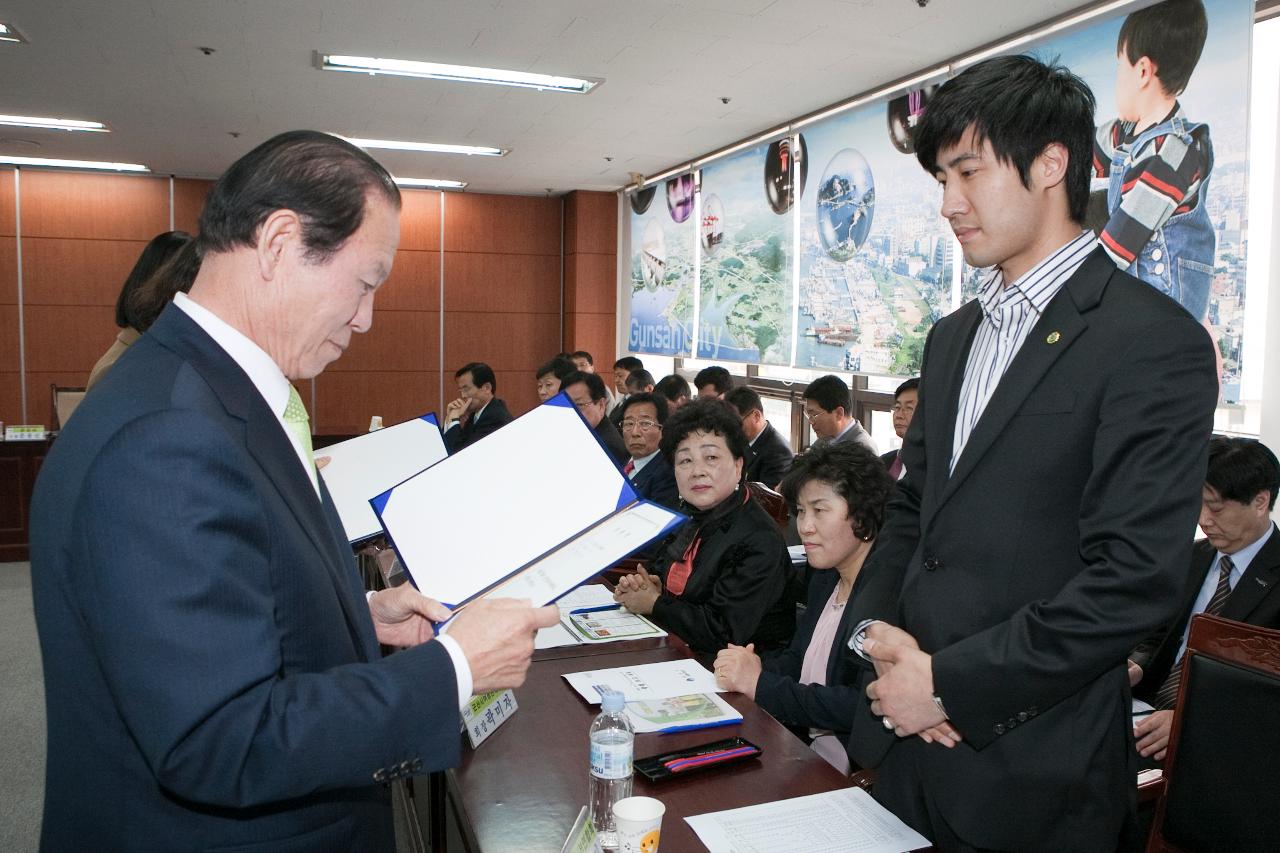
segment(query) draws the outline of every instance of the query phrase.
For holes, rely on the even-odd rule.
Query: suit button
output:
[[[1019,722],[1025,722],[1029,719],[1029,715],[1026,711],[1017,713],[1017,718]]]
[[[373,781],[380,784],[386,782],[388,777],[387,768],[380,768],[373,772]]]
[[[994,731],[996,735],[1002,735],[1006,732],[1006,727],[1002,724],[996,724],[994,727]]]
[[[421,758],[413,760],[411,769],[415,772],[421,772],[423,765]]]
[[[1018,721],[1014,718],[1010,718],[1007,722],[1006,727],[1010,730],[1014,728],[1018,725]]]
[[[1028,715],[1032,717],[1036,716],[1039,710],[1035,707],[1032,707],[1027,710]]]
[[[942,561],[941,561],[935,557],[927,557],[923,563],[925,570],[932,571],[942,567]]]

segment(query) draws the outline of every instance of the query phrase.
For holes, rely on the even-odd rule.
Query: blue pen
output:
[[[609,605],[604,605],[575,609],[570,611],[570,615],[574,615],[590,613],[607,611],[620,609],[621,605],[616,603]]]
[[[658,730],[658,734],[668,734],[702,729],[706,729],[731,725],[736,725],[742,722],[742,719],[725,719],[715,721],[672,726]]]

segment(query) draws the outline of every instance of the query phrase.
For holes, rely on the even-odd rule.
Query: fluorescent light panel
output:
[[[473,146],[438,143],[370,139],[356,138],[341,136],[347,141],[359,147],[364,148],[472,155],[489,156],[503,156],[509,153],[509,149],[485,146]]]
[[[393,179],[397,185],[407,187],[431,188],[444,189],[461,189],[467,186],[467,182],[452,180],[421,178],[393,177]]]
[[[91,170],[140,172],[150,172],[149,168],[143,165],[137,164],[67,159],[39,158],[0,155],[0,164],[23,166],[44,167]]]
[[[109,132],[110,130],[106,125],[100,122],[44,117],[0,115],[0,125],[45,129],[72,131],[95,132]]]
[[[474,82],[582,94],[588,93],[603,80],[592,78],[578,78],[487,68],[405,60],[339,55],[317,55],[319,67],[325,70],[417,77],[460,82]]]

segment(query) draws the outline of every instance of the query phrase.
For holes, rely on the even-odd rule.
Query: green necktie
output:
[[[312,459],[312,445],[308,414],[295,387],[290,382],[290,394],[283,418],[286,425],[303,448],[308,462]]]

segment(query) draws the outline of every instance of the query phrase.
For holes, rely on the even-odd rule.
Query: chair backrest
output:
[[[51,384],[52,407],[52,431],[59,431],[64,427],[84,397],[86,392],[85,387],[65,387]]]
[[[1147,851],[1234,851],[1275,850],[1280,842],[1280,811],[1270,801],[1275,795],[1280,738],[1280,632],[1203,614],[1193,618],[1165,764],[1165,794],[1158,802]]]
[[[785,532],[789,516],[789,511],[785,500],[782,495],[761,482],[748,482],[748,488],[752,496],[763,509],[773,518],[779,529]]]

